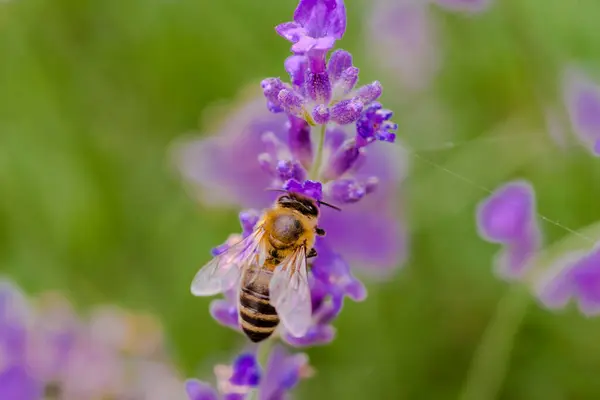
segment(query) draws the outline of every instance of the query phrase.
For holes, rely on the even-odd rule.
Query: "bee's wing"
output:
[[[310,327],[312,320],[312,310],[310,292],[307,270],[306,250],[305,246],[300,246],[294,253],[286,258],[275,268],[273,276],[270,283],[270,302],[275,307],[280,319],[287,330],[295,337],[300,337],[304,335]]]
[[[258,227],[252,234],[229,248],[223,253],[215,257],[200,269],[195,276],[192,282],[191,289],[192,294],[196,296],[209,296],[224,292],[234,287],[241,277],[242,268],[255,262],[261,266],[264,262],[265,254],[262,248],[261,250],[264,231],[263,227]]]

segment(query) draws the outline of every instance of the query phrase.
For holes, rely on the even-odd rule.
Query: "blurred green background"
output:
[[[213,362],[224,362],[245,343],[241,335],[217,325],[207,314],[209,299],[192,298],[188,284],[199,266],[208,260],[210,248],[238,229],[236,210],[206,210],[187,195],[166,154],[171,141],[210,122],[209,104],[234,100],[241,90],[267,76],[284,76],[282,64],[290,45],[274,33],[273,25],[290,19],[295,1],[197,0],[15,0],[0,4],[0,269],[32,293],[51,288],[66,291],[81,309],[103,301],[156,312],[163,319],[177,358],[186,375],[209,378]],[[427,159],[490,189],[515,176],[530,179],[536,188],[540,213],[574,230],[600,220],[600,165],[570,138],[565,149],[556,145],[548,135],[543,113],[545,106],[556,106],[559,121],[564,117],[559,89],[563,69],[574,62],[590,72],[600,71],[600,3],[596,0],[499,0],[487,13],[470,17],[432,7],[429,16],[438,31],[438,49],[443,66],[429,89],[418,93],[404,90],[395,75],[380,68],[386,61],[367,52],[369,2],[348,1],[349,26],[341,46],[353,52],[363,81],[378,79],[384,84],[386,106],[395,109],[405,142],[413,149],[442,147],[448,140],[457,143],[455,149],[423,152]],[[369,283],[370,296],[365,303],[348,303],[337,323],[339,337],[332,345],[307,350],[319,374],[300,386],[299,399],[456,399],[463,388],[473,354],[508,285],[495,279],[490,265],[497,248],[477,238],[473,209],[487,193],[420,158],[411,156],[411,172],[404,188],[407,201],[405,212],[411,235],[410,261],[391,281]],[[502,355],[513,347],[497,399],[600,399],[600,321],[579,316],[575,311],[556,314],[539,309],[533,300],[523,298],[506,315],[525,314],[500,324],[506,335],[494,342],[492,360],[502,378]],[[566,229],[542,221],[547,244],[569,235]]]

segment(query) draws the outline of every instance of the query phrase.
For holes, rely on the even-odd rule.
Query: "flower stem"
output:
[[[322,165],[323,151],[325,138],[326,126],[325,124],[320,126],[319,133],[319,139],[317,147],[316,152],[309,175],[309,179],[314,180],[319,180],[319,173]]]
[[[262,374],[263,380],[266,372],[268,360],[271,350],[276,339],[270,338],[261,343],[258,347],[257,352],[256,358],[258,362],[262,369]],[[249,396],[248,400],[259,400],[260,384],[259,387],[252,391]]]
[[[487,327],[473,357],[459,400],[492,400],[496,398],[503,381],[510,359],[510,354],[513,348],[515,339],[530,303],[530,295],[525,285],[514,284],[499,301],[494,315]]]

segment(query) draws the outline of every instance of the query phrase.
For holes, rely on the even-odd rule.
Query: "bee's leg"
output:
[[[319,236],[325,236],[326,233],[324,229],[317,227],[315,229],[315,233]]]
[[[311,248],[311,249],[308,253],[306,257],[309,258],[311,258],[316,257],[318,253],[317,252],[315,249],[316,248]]]

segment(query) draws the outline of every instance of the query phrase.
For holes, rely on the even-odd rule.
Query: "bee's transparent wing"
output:
[[[275,268],[273,276],[270,283],[270,298],[271,304],[275,307],[280,319],[285,327],[293,336],[298,337],[304,336],[311,325],[312,319],[312,310],[310,292],[307,269],[306,252],[305,246],[300,246],[294,253],[286,258]]]
[[[234,287],[241,277],[242,270],[245,266],[255,262],[260,264],[264,263],[264,252],[260,250],[264,231],[263,227],[258,227],[252,234],[232,246],[223,253],[215,257],[200,269],[195,276],[191,285],[191,291],[194,296],[209,296],[224,292]]]

